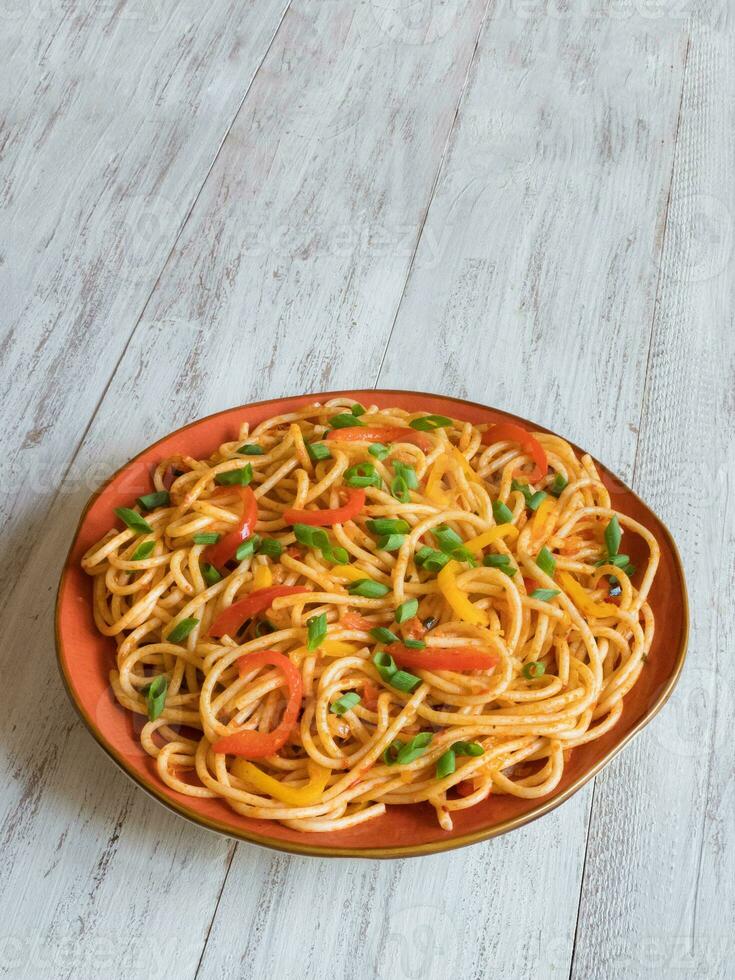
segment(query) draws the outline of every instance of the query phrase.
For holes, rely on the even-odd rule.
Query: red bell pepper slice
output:
[[[305,586],[272,586],[267,588],[254,591],[244,598],[236,602],[221,612],[210,628],[209,635],[216,638],[220,637],[226,634],[233,637],[247,620],[269,608],[276,597],[305,593],[309,591]]]
[[[212,745],[213,752],[230,754],[249,759],[262,758],[273,754],[285,744],[297,720],[303,694],[303,686],[301,674],[294,664],[283,654],[269,649],[241,657],[238,661],[238,666],[241,676],[255,667],[268,665],[280,668],[285,676],[285,682],[289,692],[286,707],[280,723],[269,733],[247,730],[224,736]]]
[[[454,647],[441,650],[411,649],[400,644],[395,643],[386,647],[387,652],[392,656],[401,667],[425,668],[431,670],[486,670],[495,667],[498,662],[498,657],[492,652],[471,647]]]
[[[435,447],[432,440],[422,432],[406,427],[376,427],[356,426],[330,430],[325,439],[333,441],[364,441],[384,443],[400,442],[409,443],[415,445],[426,453]]]
[[[536,464],[535,469],[528,475],[521,470],[516,471],[516,475],[524,475],[531,484],[537,482],[548,474],[548,461],[544,449],[531,433],[519,425],[509,422],[502,422],[496,424],[482,435],[482,443],[487,444],[503,441],[517,442],[529,454]]]
[[[253,492],[249,486],[224,487],[222,491],[228,493],[234,490],[239,493],[243,504],[243,509],[239,524],[232,530],[220,538],[217,543],[208,547],[205,552],[205,560],[216,568],[221,570],[229,560],[233,558],[240,544],[253,534],[257,518],[257,501]],[[217,496],[218,490],[212,496]]]
[[[331,509],[311,510],[305,510],[289,509],[285,511],[283,516],[285,521],[290,524],[303,524],[320,527],[343,523],[357,516],[364,507],[367,495],[363,489],[349,489],[347,503],[340,507]]]

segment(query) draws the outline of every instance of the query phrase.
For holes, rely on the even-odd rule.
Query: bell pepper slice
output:
[[[340,579],[345,579],[351,581],[358,581],[366,577],[366,573],[351,565],[336,565],[331,568],[331,576]]]
[[[257,767],[244,759],[237,759],[232,767],[233,773],[279,801],[298,807],[311,805],[319,801],[326,787],[332,770],[323,767],[311,761],[308,764],[310,779],[304,786],[294,787],[283,783],[267,774]]]
[[[217,543],[208,547],[205,552],[205,560],[216,568],[221,570],[229,560],[233,558],[240,544],[253,534],[257,518],[257,501],[252,489],[248,486],[236,486],[232,487],[222,488],[222,492],[229,493],[234,490],[240,495],[243,505],[242,515],[238,524],[235,528],[220,538]],[[217,496],[220,492],[219,487],[213,496]]]
[[[321,527],[344,523],[358,515],[365,505],[366,494],[364,489],[349,489],[348,494],[348,500],[343,506],[331,509],[307,510],[289,509],[285,511],[283,516],[285,521],[290,524],[304,524]]]
[[[338,657],[349,656],[355,654],[359,648],[356,644],[345,641],[331,639],[326,639],[321,642],[319,649],[322,654],[333,657]]]
[[[227,634],[233,637],[247,620],[271,607],[274,599],[283,596],[305,593],[310,590],[302,586],[272,586],[268,588],[255,590],[242,599],[234,603],[219,614],[210,628],[209,635],[216,638]]]
[[[567,571],[561,571],[558,577],[561,585],[579,608],[588,615],[598,618],[604,618],[618,615],[620,610],[617,606],[610,603],[596,602],[576,580]]]
[[[521,469],[515,471],[515,475],[524,475],[530,483],[539,482],[548,472],[548,461],[544,449],[531,433],[519,425],[509,422],[502,422],[496,424],[482,435],[482,443],[491,444],[502,441],[508,441],[517,442],[531,457],[536,465],[534,470],[527,474]]]
[[[534,537],[538,537],[545,531],[548,518],[553,511],[556,505],[555,499],[551,497],[547,497],[540,504],[534,515],[532,523],[532,533]]]
[[[472,625],[487,626],[489,622],[487,614],[482,610],[477,608],[469,599],[466,593],[457,586],[456,579],[457,574],[461,569],[460,563],[452,559],[442,568],[437,577],[437,583],[442,594],[459,618]]]
[[[273,576],[270,568],[266,565],[257,565],[253,577],[253,586],[254,590],[262,590],[273,585]]]
[[[212,745],[214,753],[230,754],[249,759],[262,758],[273,754],[285,744],[297,721],[303,694],[303,685],[300,670],[284,655],[274,650],[264,650],[239,658],[238,667],[241,675],[257,666],[273,666],[282,670],[289,693],[285,710],[280,723],[269,733],[247,730],[223,736]]]
[[[480,535],[465,542],[464,547],[474,555],[478,555],[482,549],[486,547],[500,539],[517,537],[519,532],[517,527],[513,524],[505,523],[494,527]]]
[[[387,652],[393,657],[398,665],[404,667],[459,671],[466,670],[486,670],[494,668],[498,662],[498,658],[492,651],[479,649],[474,647],[455,647],[438,650],[430,649],[418,650],[408,648],[397,642],[386,647]]]
[[[442,454],[433,465],[428,475],[425,490],[425,494],[429,499],[443,507],[447,507],[451,506],[453,499],[453,495],[442,487],[442,479],[445,474],[453,469],[453,461],[448,455]]]
[[[357,426],[331,430],[325,438],[329,441],[345,441],[349,442],[360,441],[386,443],[400,442],[413,444],[425,452],[431,451],[434,447],[433,441],[422,432],[406,427],[378,427]]]

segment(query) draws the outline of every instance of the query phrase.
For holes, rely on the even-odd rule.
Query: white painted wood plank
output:
[[[732,655],[735,648],[735,512],[732,495],[735,478],[735,359],[733,253],[735,230],[735,33],[731,25],[713,29],[697,25],[691,41],[636,474],[635,487],[665,519],[679,544],[687,572],[692,622],[688,659],[673,700],[635,743],[597,782],[573,976],[608,980],[664,977],[731,978],[735,967],[735,847],[733,843],[733,773],[731,735],[735,719]]]
[[[3,665],[17,663],[17,649],[27,647],[28,621],[48,622],[59,565],[85,493],[80,487],[92,472],[96,481],[147,442],[206,411],[287,389],[298,391],[330,384],[364,384],[375,379],[486,7],[484,0],[461,3],[451,8],[456,17],[405,29],[371,4],[351,8],[310,0],[297,3],[288,13],[117,372],[51,515],[41,525],[24,577],[7,604]],[[4,803],[19,819],[9,825],[4,886],[17,898],[3,927],[22,950],[36,942],[41,955],[52,956],[56,939],[73,919],[73,943],[83,959],[130,923],[106,963],[107,977],[136,975],[141,937],[162,936],[177,948],[165,972],[191,977],[222,880],[229,843],[186,825],[157,807],[116,773],[73,720],[51,663],[51,639],[46,633],[42,657],[28,659],[14,686],[13,702],[4,716],[10,733],[0,743],[7,757],[3,770],[8,790]],[[270,869],[271,854],[246,848],[253,880]],[[99,865],[105,873],[94,902],[85,897]],[[41,771],[32,807],[23,803],[36,771]],[[300,908],[298,921],[306,928],[309,910]],[[24,975],[41,976],[33,962]],[[184,900],[186,917],[177,914]]]
[[[496,404],[540,421],[582,443],[627,477],[632,470],[655,291],[658,253],[654,238],[665,208],[682,77],[681,29],[635,21],[539,18],[538,22],[494,21],[481,42],[467,96],[425,229],[446,244],[436,265],[420,246],[380,377],[380,385],[409,386],[404,367],[418,346],[435,354],[422,363],[421,386]],[[566,974],[574,936],[589,790],[562,809],[555,824],[544,820],[528,830],[534,866],[520,881],[512,837],[495,842],[497,909],[465,935],[469,946],[481,947],[484,936],[517,934],[536,937],[525,962],[519,963],[517,948],[500,945],[492,969],[513,977]],[[543,894],[544,915],[539,921],[537,895]],[[580,38],[584,37],[585,62],[580,64]],[[487,92],[498,93],[489,109]]]
[[[0,428],[4,468],[0,497],[0,514],[6,541],[23,541],[24,547],[13,548],[22,563],[31,531],[37,531],[190,208],[279,23],[288,0],[215,0],[204,5],[195,0],[48,3],[31,2],[5,4],[0,14],[0,96],[2,111],[0,171],[0,292],[4,298],[0,318]],[[0,587],[4,588],[16,573],[0,568]]]

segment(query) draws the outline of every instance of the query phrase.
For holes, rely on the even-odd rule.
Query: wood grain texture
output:
[[[379,386],[433,389],[502,405],[570,434],[628,477],[632,473],[660,257],[655,235],[665,215],[683,76],[684,38],[680,24],[654,30],[644,21],[613,22],[541,18],[526,20],[500,15],[484,29],[379,379]],[[337,975],[357,978],[534,977],[569,975],[591,793],[588,788],[556,813],[519,832],[471,849],[403,865],[336,868],[275,859],[253,888],[253,856],[247,847],[236,851],[202,963],[201,977],[285,975],[311,976],[326,961]],[[311,918],[297,946],[292,942],[288,922],[301,922],[304,907]],[[584,36],[585,69],[578,66]]]
[[[0,87],[3,110],[0,137],[0,289],[2,293],[0,411],[4,469],[0,497],[0,515],[7,541],[27,541],[44,516],[165,261],[281,19],[288,0],[198,3],[194,0],[149,3],[136,0],[100,4],[79,0],[45,2],[5,3],[0,11]],[[0,587],[9,582],[8,567],[0,568]],[[75,474],[76,485],[88,483],[88,474]]]
[[[735,474],[735,352],[733,279],[735,120],[735,46],[732,29],[695,25],[691,41],[634,486],[666,520],[680,547],[687,572],[692,618],[689,653],[683,676],[669,706],[597,782],[573,974],[574,978],[655,978],[665,976],[731,978],[735,967],[735,942],[730,925],[735,915],[735,848],[732,841],[733,768],[730,736],[735,720],[732,654],[735,644],[735,510],[732,503]]]
[[[208,410],[282,390],[365,382],[366,365],[372,363],[375,379],[485,12],[485,0],[455,4],[452,19],[402,27],[371,4],[349,8],[317,1],[295,4],[285,19],[106,395],[50,513],[39,526],[24,575],[6,606],[2,669],[18,665],[30,622],[44,624],[43,658],[24,658],[3,721],[4,830],[8,860],[0,871],[3,893],[17,896],[1,931],[0,964],[20,976],[78,975],[92,969],[96,951],[105,951],[100,968],[104,978],[156,975],[194,977],[232,851],[229,842],[183,823],[153,804],[109,765],[75,719],[51,664],[53,593],[70,534],[89,488],[148,441]],[[76,417],[84,421],[96,374],[75,405]],[[163,957],[151,967],[143,937],[154,937]],[[271,855],[248,847],[249,858],[267,871]],[[354,319],[371,342],[355,342]],[[181,888],[186,888],[186,915],[179,914]],[[45,392],[40,376],[32,391],[38,398]],[[90,366],[97,352],[90,346],[83,359]]]

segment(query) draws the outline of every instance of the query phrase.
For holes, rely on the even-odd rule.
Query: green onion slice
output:
[[[396,623],[401,624],[414,617],[417,613],[419,604],[418,599],[414,598],[405,601],[398,606],[395,611],[395,619]]]
[[[382,754],[383,763],[389,766],[394,765],[397,761],[397,757],[398,753],[404,744],[401,739],[396,739],[388,745]]]
[[[351,691],[344,694],[330,705],[329,711],[337,715],[343,715],[360,703],[361,699],[360,695],[353,691]]]
[[[433,733],[429,732],[420,732],[399,749],[396,760],[397,764],[402,765],[408,764],[423,755],[433,739]]]
[[[395,688],[407,693],[412,692],[421,682],[420,678],[402,670],[397,670],[392,676],[389,683]]]
[[[492,504],[493,514],[497,524],[511,523],[514,515],[507,505],[498,500],[497,500]]]
[[[198,624],[199,620],[195,618],[185,618],[178,623],[165,639],[166,642],[175,643],[180,643],[187,638],[192,631]]]
[[[217,543],[220,538],[220,534],[213,532],[204,532],[206,533],[194,534],[193,539],[194,543],[198,545],[209,545]]]
[[[329,425],[334,429],[344,428],[358,426],[364,426],[364,423],[350,412],[351,413],[341,413],[334,416],[329,420]]]
[[[256,549],[256,545],[261,541],[258,535],[252,535],[237,547],[235,556],[238,561],[241,561],[254,555]]]
[[[379,598],[387,594],[391,591],[390,587],[367,578],[364,578],[351,583],[348,587],[348,591],[351,595],[355,595],[370,598]]]
[[[403,644],[406,648],[415,649],[423,649],[426,647],[426,643],[422,640],[412,639],[404,639]]]
[[[331,458],[331,452],[325,443],[321,442],[310,443],[306,442],[306,449],[311,460],[315,462],[326,459]]]
[[[605,529],[604,536],[607,549],[609,556],[614,556],[618,554],[622,536],[622,531],[616,514],[610,521]]]
[[[232,470],[220,473],[215,476],[215,482],[220,485],[227,486],[232,486],[236,485],[243,486],[247,486],[252,481],[253,473],[251,464],[246,464],[245,466]]]
[[[382,536],[377,540],[377,549],[390,552],[399,550],[405,541],[405,535],[401,534],[391,534]]]
[[[127,527],[139,534],[148,533],[152,533],[153,529],[137,512],[129,508],[123,507],[118,507],[114,512]]]
[[[458,741],[453,744],[452,748],[457,755],[465,756],[478,757],[484,754],[485,750],[481,744],[477,742]]]
[[[154,721],[160,716],[164,709],[168,685],[168,679],[166,675],[159,675],[145,688],[148,716],[150,721]]]
[[[344,474],[344,482],[351,487],[362,488],[373,486],[380,488],[382,485],[382,479],[372,463],[366,462],[362,462],[348,468]]]
[[[155,543],[154,539],[149,541],[145,541],[140,543],[132,555],[130,560],[135,561],[143,560],[149,557],[152,553],[155,547]]]
[[[521,492],[524,497],[527,506],[531,500],[532,494],[528,483],[523,483],[515,479],[513,479],[511,483],[511,490]]]
[[[277,539],[269,538],[260,540],[258,551],[261,554],[274,559],[279,559],[283,552],[283,545]]]
[[[410,494],[405,479],[400,476],[395,476],[391,482],[390,487],[390,491],[393,497],[403,503],[407,503],[410,502]]]
[[[378,460],[382,460],[386,458],[391,451],[389,447],[381,443],[374,443],[368,448],[368,452]]]
[[[537,662],[529,662],[523,665],[522,669],[522,673],[525,678],[531,680],[543,676],[545,673],[545,665],[541,661]]]
[[[538,491],[532,495],[528,501],[528,506],[532,511],[536,511],[540,505],[543,501],[549,495],[543,491]]]
[[[438,572],[450,561],[450,556],[443,552],[431,548],[427,546],[423,546],[414,556],[414,561],[417,566],[421,567],[430,572]]]
[[[441,779],[455,772],[456,768],[456,756],[454,751],[450,747],[438,760],[436,766],[435,774],[437,779]]]
[[[137,498],[137,502],[141,508],[147,511],[151,511],[159,507],[167,507],[170,503],[170,497],[169,492],[164,490],[141,496]]]
[[[559,497],[568,484],[568,482],[561,474],[557,473],[548,491],[555,497]]]
[[[208,586],[211,586],[218,583],[222,577],[218,570],[212,565],[206,562],[201,568],[202,575]]]
[[[400,519],[379,518],[366,520],[366,526],[369,531],[376,535],[405,534],[410,531],[410,526],[407,521]]]
[[[399,642],[399,637],[386,627],[381,626],[373,628],[369,631],[371,636],[380,643],[389,644]]]
[[[391,679],[398,671],[397,665],[392,657],[384,651],[377,651],[373,657],[373,662],[377,669],[382,679],[390,684]]]
[[[397,460],[391,463],[395,476],[402,477],[409,489],[414,490],[418,489],[419,483],[417,475],[412,467]]]
[[[427,415],[413,420],[408,424],[417,431],[433,431],[438,428],[447,427],[451,427],[453,423],[452,420],[444,416],[432,414],[433,415]]]
[[[536,559],[536,563],[540,569],[546,573],[549,577],[553,577],[556,567],[556,560],[548,548],[544,546],[539,553]]]
[[[311,618],[307,622],[307,630],[308,634],[307,649],[313,651],[319,647],[327,635],[327,616],[325,612]]]
[[[450,554],[464,544],[463,539],[454,531],[446,525],[437,525],[431,531],[441,551]]]
[[[547,601],[560,594],[560,590],[551,589],[537,588],[531,593],[530,598],[542,601]]]
[[[364,407],[357,403],[352,405],[351,409],[351,413],[354,417],[358,417],[363,415],[367,411]]]
[[[510,560],[508,556],[504,554],[489,554],[483,558],[483,566],[490,567],[500,568],[509,564]]]
[[[238,448],[237,453],[242,455],[253,456],[258,456],[266,454],[264,448],[257,444],[245,444]]]

